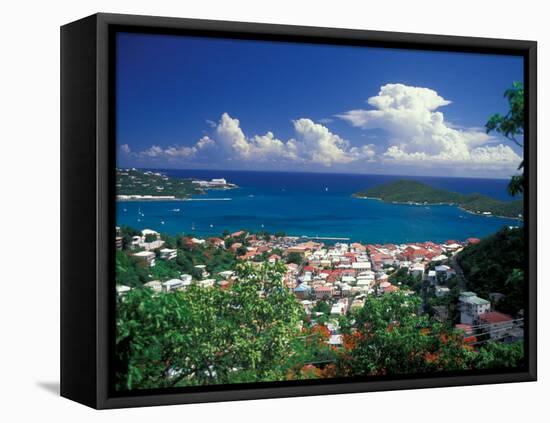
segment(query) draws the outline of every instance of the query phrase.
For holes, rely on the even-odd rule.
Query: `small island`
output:
[[[128,200],[176,200],[187,199],[194,195],[204,194],[208,190],[214,189],[223,190],[237,188],[237,185],[227,182],[224,178],[208,180],[210,181],[187,178],[186,179],[169,177],[162,173],[158,172],[141,170],[133,168],[131,169],[116,169],[116,186],[117,200],[121,201]]]
[[[354,193],[353,196],[357,198],[376,199],[391,203],[421,205],[455,205],[464,210],[471,213],[488,216],[494,216],[518,219],[522,219],[523,209],[523,200],[507,201],[502,201],[483,195],[477,193],[469,194],[462,194],[450,191],[435,188],[427,184],[412,180],[398,180],[373,187],[366,190]]]

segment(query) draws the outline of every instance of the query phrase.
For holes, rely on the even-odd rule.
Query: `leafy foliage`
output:
[[[518,137],[523,136],[524,126],[524,100],[525,96],[523,84],[517,81],[512,84],[512,87],[505,91],[504,96],[508,101],[509,107],[509,111],[504,115],[497,113],[491,116],[485,126],[487,133],[495,131],[501,134],[521,147],[524,147]]]
[[[462,335],[430,320],[426,315],[419,316],[420,298],[416,296],[406,296],[399,292],[386,294],[379,298],[368,297],[364,306],[356,316],[357,330],[348,353],[343,355],[339,365],[344,374],[382,375],[467,369],[471,351],[465,347]]]
[[[126,252],[121,251],[117,251],[115,258],[115,271],[117,284],[130,286],[131,287],[139,287],[144,283],[151,279],[149,275],[149,267],[145,261],[137,259],[128,255]]]
[[[177,259],[168,261],[159,259],[153,268],[144,261],[133,257],[131,250],[116,251],[116,282],[135,288],[117,297],[116,384],[118,390],[126,390],[181,386],[372,375],[415,373],[450,370],[494,368],[519,366],[523,361],[523,346],[485,343],[474,349],[464,343],[463,337],[449,326],[434,321],[430,316],[436,306],[445,305],[451,313],[451,322],[458,312],[455,307],[460,287],[454,278],[445,282],[452,290],[445,298],[429,297],[421,315],[420,296],[398,292],[368,296],[362,309],[337,318],[340,333],[343,337],[343,347],[328,344],[331,333],[325,324],[337,322],[330,314],[332,301],[317,300],[311,312],[323,312],[322,316],[309,319],[292,293],[283,283],[285,264],[271,265],[267,263],[242,264],[237,261],[233,252],[218,247],[190,243],[187,237],[165,237],[161,238],[177,249]],[[501,303],[505,310],[518,310],[522,305],[523,277],[523,235],[521,230],[504,229],[493,236],[465,249],[458,258],[471,285],[467,287],[483,295],[496,290],[507,296]],[[196,280],[202,278],[202,270],[194,267],[202,263],[214,278],[222,270],[235,270],[237,279],[226,287],[201,288],[193,284],[185,291],[156,293],[142,286],[152,279],[167,280],[188,272]],[[426,298],[428,288],[417,278],[411,277],[404,268],[390,275],[390,282],[409,288]],[[131,237],[134,233],[131,228],[121,228],[121,235]],[[245,234],[234,240],[247,243]]]
[[[286,259],[287,263],[291,263],[298,264],[298,265],[302,263],[303,259],[300,253],[296,252],[290,252],[286,257]]]
[[[473,361],[473,367],[479,369],[517,368],[524,366],[524,342],[519,342],[508,344],[491,341],[481,347],[478,354],[475,357]]]
[[[492,292],[499,292],[506,296],[499,304],[499,308],[503,311],[514,315],[523,308],[524,300],[524,278],[523,271],[525,267],[524,244],[524,234],[522,228],[509,229],[505,227],[496,233],[484,239],[478,244],[468,246],[458,255],[458,261],[464,272],[465,277],[468,283],[468,289],[475,291],[479,295],[486,298]]]
[[[230,289],[202,288],[192,285],[188,290],[171,293],[154,293],[147,289],[135,289],[123,297],[119,297],[117,305],[116,370],[116,386],[121,390],[202,384],[263,381],[284,378],[285,359],[291,354],[291,342],[300,331],[301,309],[290,291],[283,286],[282,277],[285,269],[278,265],[265,265],[258,269],[245,265],[238,265],[238,280]]]
[[[514,82],[511,87],[505,91],[504,96],[508,101],[509,107],[509,111],[504,115],[497,113],[492,115],[487,122],[485,126],[487,133],[495,131],[523,149],[524,121],[524,102],[525,96],[523,83],[519,82]],[[524,189],[524,177],[523,173],[512,177],[508,186],[508,191],[512,196],[522,194]],[[523,169],[524,163],[522,161],[518,169],[519,170]]]
[[[401,268],[389,276],[389,282],[395,285],[403,285],[403,286],[413,290],[418,293],[420,293],[423,286],[422,281],[422,277],[418,275],[416,276],[409,273],[408,268]]]

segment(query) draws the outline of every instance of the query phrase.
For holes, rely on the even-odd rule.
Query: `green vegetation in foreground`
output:
[[[121,391],[138,389],[342,377],[365,375],[425,374],[440,371],[516,367],[523,365],[523,343],[507,344],[483,343],[477,351],[464,342],[463,335],[450,326],[436,322],[426,315],[418,315],[421,297],[395,292],[380,297],[368,296],[363,308],[340,318],[343,336],[343,346],[337,349],[327,343],[331,333],[323,323],[311,321],[304,313],[291,291],[284,286],[283,279],[286,269],[280,264],[270,265],[266,263],[260,267],[244,264],[236,265],[237,279],[228,289],[204,288],[192,285],[185,291],[155,293],[147,288],[139,288],[117,298],[116,327],[116,358],[115,367],[116,389]],[[346,322],[355,322],[353,331]],[[327,309],[322,301],[318,309]]]
[[[410,180],[397,180],[399,181],[390,182],[362,191],[353,194],[354,197],[361,198],[375,198],[383,201],[397,203],[432,204],[444,204],[455,205],[469,212],[477,214],[491,213],[492,215],[515,218],[521,218],[523,211],[523,201],[519,200],[506,202],[498,200],[476,193],[467,195],[445,190],[435,188],[421,182]]]
[[[518,368],[524,364],[524,342],[507,344],[484,340],[473,348],[453,326],[453,319],[440,324],[429,312],[419,314],[423,296],[422,281],[403,270],[390,275],[391,282],[416,292],[410,295],[404,291],[368,296],[362,308],[350,310],[338,319],[343,344],[337,347],[328,344],[331,334],[326,324],[333,322],[330,301],[316,300],[311,315],[307,315],[298,300],[284,282],[286,269],[283,263],[269,264],[263,256],[263,263],[239,262],[236,252],[208,244],[200,245],[188,244],[188,237],[160,234],[167,248],[178,249],[175,260],[158,260],[153,268],[134,256],[130,244],[132,236],[140,232],[122,226],[119,233],[123,240],[123,249],[116,254],[116,283],[133,287],[125,295],[117,295],[115,365],[116,389],[120,391],[143,389],[357,376],[364,375],[426,374],[434,372],[485,369]],[[484,297],[487,292],[499,292],[507,296],[499,302],[499,309],[514,315],[522,301],[523,267],[523,236],[521,230],[504,229],[476,245],[467,247],[459,258],[470,288]],[[188,272],[196,282],[203,277],[196,264],[204,264],[211,277],[221,281],[220,271],[235,270],[235,279],[226,287],[203,287],[193,283],[183,291],[155,292],[142,284],[152,280],[164,281]],[[446,281],[452,293],[441,300],[430,295],[429,306],[448,305],[453,316],[459,290],[456,281]],[[246,234],[232,238],[225,233],[226,244],[247,243]],[[264,232],[255,234],[269,240],[271,235]],[[287,263],[294,258],[289,254],[284,257]]]
[[[498,302],[498,309],[514,316],[524,307],[524,269],[526,265],[524,251],[524,236],[523,229],[510,229],[505,227],[496,233],[484,239],[478,244],[468,246],[459,254],[457,258],[467,281],[467,288],[475,292],[483,298],[488,298],[490,293],[500,293],[506,296]]]

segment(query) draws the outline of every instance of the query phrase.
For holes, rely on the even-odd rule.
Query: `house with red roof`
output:
[[[323,299],[327,297],[332,297],[334,291],[332,286],[328,286],[322,285],[324,286],[319,286],[315,287],[314,291],[316,299]]]
[[[479,315],[479,324],[485,326],[482,326],[484,332],[488,332],[491,339],[499,339],[504,338],[509,335],[514,328],[514,323],[515,321],[512,316],[502,313],[496,311],[484,313]]]
[[[280,256],[276,254],[272,254],[268,259],[268,261],[271,265],[272,264],[279,262],[281,259],[281,257]],[[260,250],[259,248],[258,251]]]
[[[245,260],[245,261],[253,259],[257,254],[257,252],[255,251],[247,251],[245,254],[238,257],[241,260]]]
[[[382,288],[381,289],[384,294],[398,291],[399,289],[397,286],[390,284],[389,285]],[[384,282],[383,284],[386,284],[390,282]],[[382,285],[382,284],[380,285],[381,287]]]
[[[230,246],[230,250],[234,253],[242,246],[242,243],[240,243],[236,242],[238,243],[234,243]]]
[[[220,238],[214,237],[212,237],[207,239],[208,244],[212,246],[220,248],[224,248],[225,244],[224,240]]]

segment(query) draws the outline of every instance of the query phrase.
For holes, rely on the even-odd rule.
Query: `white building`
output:
[[[160,250],[160,258],[164,260],[172,260],[176,258],[177,256],[177,250],[175,249],[164,248]]]
[[[159,280],[155,280],[145,283],[144,286],[146,287],[153,290],[155,292],[161,292],[162,290],[162,284]]]
[[[450,293],[450,289],[448,287],[444,286],[436,286],[435,289],[435,296],[439,298],[443,297],[449,294]]]
[[[202,276],[203,278],[207,278],[209,275],[209,274],[206,270],[206,265],[202,265],[202,264],[200,265],[195,265],[194,267],[200,271],[202,272]]]
[[[142,259],[146,261],[150,267],[154,267],[156,263],[155,260],[155,253],[151,251],[141,251],[136,253],[132,256]]]
[[[197,283],[200,287],[204,288],[208,288],[213,287],[216,281],[214,280],[216,279],[206,279],[202,280],[197,282]]]
[[[172,279],[162,283],[163,289],[167,292],[169,292],[175,290],[184,286],[184,282],[180,279]]]
[[[343,335],[339,334],[333,334],[335,335],[331,335],[328,341],[328,344],[332,346],[339,346],[343,345]]]
[[[122,296],[128,293],[132,288],[128,286],[124,285],[117,285],[116,287],[116,291],[118,295]]]
[[[192,276],[188,274],[182,274],[181,276],[180,274],[180,279],[187,285],[191,284],[192,278]]]
[[[452,269],[447,265],[440,265],[435,267],[435,270],[439,278],[446,280],[452,277],[455,273],[453,269]]]
[[[357,261],[352,263],[352,269],[353,269],[361,271],[370,270],[371,268],[371,263],[368,261]]]
[[[461,324],[465,324],[474,325],[478,323],[479,317],[481,314],[488,313],[490,310],[491,303],[484,299],[477,297],[476,293],[470,292],[462,292],[459,297],[459,306],[461,314]]]
[[[415,277],[423,277],[425,269],[424,265],[422,264],[415,264],[410,270],[410,274]]]
[[[330,314],[334,316],[338,316],[346,314],[345,313],[345,305],[340,303],[336,303],[332,305]]]
[[[432,285],[436,285],[437,283],[437,275],[435,270],[430,270],[429,269],[427,278],[430,284]]]
[[[356,283],[356,278],[352,276],[344,275],[346,276],[342,276],[341,281],[344,283],[351,285],[355,285]]]

